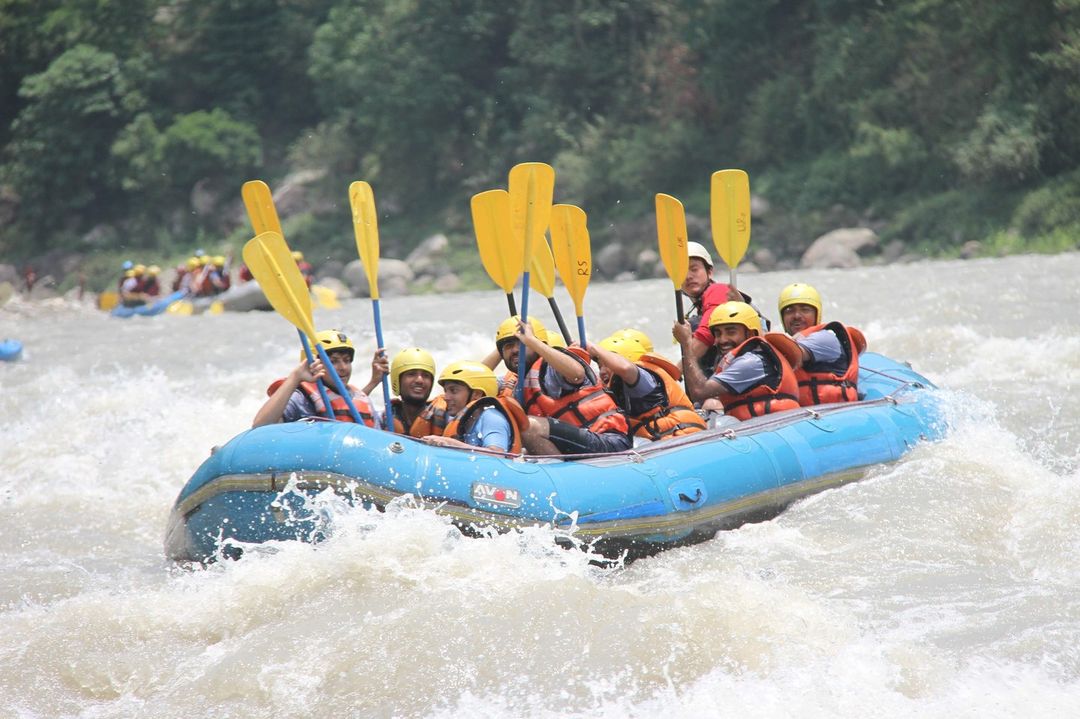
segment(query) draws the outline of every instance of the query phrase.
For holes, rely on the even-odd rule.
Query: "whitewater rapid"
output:
[[[248,427],[269,383],[296,363],[296,330],[275,313],[119,319],[64,301],[0,306],[0,336],[24,341],[24,359],[0,369],[0,717],[589,717],[1080,716],[1080,326],[1080,254],[1066,254],[819,271],[742,274],[740,284],[775,319],[775,296],[788,281],[812,282],[824,295],[826,317],[862,327],[873,350],[910,362],[945,391],[953,428],[945,442],[920,448],[866,480],[803,500],[776,519],[624,566],[598,567],[583,553],[557,548],[550,532],[539,529],[484,539],[465,538],[443,518],[402,504],[384,513],[340,509],[332,538],[318,547],[289,542],[193,573],[171,568],[161,554],[166,517],[179,489],[211,449]],[[414,345],[430,348],[439,364],[486,354],[506,301],[495,291],[382,300],[383,326],[390,351]],[[670,357],[671,285],[665,280],[589,287],[585,316],[593,339],[626,325],[645,329]],[[318,326],[344,328],[358,344],[357,378],[374,347],[370,302],[350,299],[339,310],[315,312]],[[542,320],[554,327],[546,307],[533,295]],[[573,307],[559,288],[564,313]]]

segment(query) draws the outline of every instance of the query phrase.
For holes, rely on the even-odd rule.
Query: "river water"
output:
[[[268,383],[292,367],[299,347],[293,327],[274,313],[116,320],[84,306],[10,303],[0,310],[0,336],[18,337],[27,345],[21,363],[0,365],[0,717],[567,717],[1080,716],[1080,360],[1080,254],[741,276],[741,283],[775,319],[774,297],[788,281],[809,281],[825,295],[826,317],[862,327],[873,350],[910,362],[945,390],[953,429],[946,440],[873,472],[869,479],[806,499],[772,521],[725,532],[708,542],[616,567],[595,567],[584,553],[559,549],[546,530],[469,540],[433,513],[402,506],[382,514],[353,510],[338,515],[336,535],[318,547],[292,543],[199,571],[174,570],[163,559],[162,542],[168,511],[179,490],[209,451],[248,426]],[[506,302],[496,291],[383,300],[387,346],[426,345],[442,363],[485,354]],[[625,325],[643,328],[670,354],[671,286],[667,280],[589,287],[585,310],[594,339]],[[374,348],[369,301],[351,299],[338,310],[316,312],[317,325],[346,329],[365,355]],[[550,312],[533,296],[545,323]]]

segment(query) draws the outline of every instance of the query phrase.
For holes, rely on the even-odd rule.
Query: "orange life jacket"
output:
[[[837,322],[832,322],[825,324],[819,324],[801,331],[798,335],[807,336],[820,330],[830,330],[838,337],[844,355],[848,360],[847,368],[842,374],[826,371],[808,371],[804,366],[795,370],[799,388],[799,401],[802,406],[840,402],[858,401],[857,382],[859,367],[858,356],[865,344],[865,340],[860,343],[861,334]]]
[[[512,398],[514,397],[517,381],[517,373],[508,370],[504,375],[501,381],[497,397],[507,397]]]
[[[759,336],[755,336],[748,339],[725,355],[717,365],[715,372],[719,373],[736,358],[749,352],[753,352],[762,358],[766,365],[766,370],[779,377],[776,387],[770,387],[768,383],[761,383],[742,393],[733,393],[723,392],[718,396],[727,414],[741,420],[799,407],[798,396],[799,389],[794,370],[784,356],[770,345],[767,340]]]
[[[494,407],[506,417],[511,427],[511,445],[507,452],[516,454],[520,454],[522,449],[521,434],[529,425],[527,416],[517,401],[511,398],[485,396],[467,405],[457,418],[453,419],[445,428],[444,436],[448,436],[462,441],[484,409],[488,407]]]
[[[394,410],[394,432],[400,434],[418,438],[435,435],[436,436],[443,436],[450,419],[446,411],[445,399],[443,395],[438,395],[428,403],[406,432],[400,411],[401,403],[400,399],[391,400]]]
[[[375,428],[375,420],[366,396],[351,385],[347,385],[355,407],[364,425]],[[330,400],[330,404],[335,420],[350,422],[354,421],[345,399],[330,387],[326,385],[326,390]],[[325,407],[320,393],[316,384],[312,382],[301,382],[298,388],[312,403],[318,416],[325,417]],[[280,379],[273,382],[267,389],[267,396],[273,395],[285,379]]]
[[[542,391],[541,378],[548,365],[542,358],[537,360],[527,374],[524,387],[525,411],[530,415],[558,419],[596,433],[615,432],[625,434],[629,432],[626,418],[612,398],[595,379],[595,374],[589,367],[589,355],[579,347],[558,350],[574,357],[586,370],[586,381],[574,391],[560,398],[551,397]],[[590,376],[594,378],[590,383]]]
[[[628,408],[619,403],[627,414],[630,433],[652,440],[658,440],[692,433],[706,429],[705,421],[694,409],[692,403],[678,381],[681,377],[681,370],[665,358],[654,353],[645,353],[635,364],[643,370],[651,373],[662,382],[663,400],[640,415],[631,415]],[[618,403],[624,382],[617,376],[612,379],[612,388]]]

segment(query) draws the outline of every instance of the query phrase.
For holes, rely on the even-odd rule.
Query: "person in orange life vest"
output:
[[[335,385],[317,354],[314,362],[307,364],[305,352],[301,351],[301,362],[288,376],[271,384],[267,391],[269,398],[257,413],[252,423],[253,427],[282,422],[291,422],[314,416],[325,417],[322,400],[315,381],[322,380],[326,388],[335,417],[343,421],[353,421],[344,399],[336,391]],[[381,381],[388,368],[384,351],[377,350],[372,362],[372,376],[361,391],[350,385],[355,348],[349,338],[338,330],[329,330],[316,333],[316,339],[323,347],[342,381],[350,390],[353,401],[365,425],[377,427],[377,418],[369,403],[368,395]]]
[[[712,278],[713,262],[711,255],[705,247],[698,242],[687,242],[689,261],[687,274],[681,289],[683,294],[691,300],[691,306],[686,316],[694,332],[695,342],[692,343],[692,352],[702,369],[703,373],[711,372],[718,358],[713,337],[708,327],[708,319],[715,307],[729,301],[744,302],[753,306],[751,297],[727,284],[715,282]],[[771,326],[768,320],[758,312],[762,324],[767,331]]]
[[[396,433],[418,438],[434,434],[441,436],[450,419],[446,409],[445,399],[441,395],[430,401],[429,397],[434,386],[436,367],[431,353],[419,348],[407,348],[396,354],[390,365],[391,388],[395,397],[391,401],[393,411],[394,429]]]
[[[147,268],[143,265],[137,264],[125,273],[125,277],[120,289],[120,298],[124,307],[136,307],[144,305],[148,300],[145,292],[146,282],[145,273]]]
[[[597,345],[589,344],[589,353],[600,365],[600,378],[621,409],[626,413],[631,434],[650,440],[658,440],[693,433],[707,428],[704,419],[698,414],[678,381],[682,375],[681,371],[665,358],[648,352],[639,340],[621,332],[605,338]]]
[[[858,356],[866,348],[866,341],[860,330],[837,322],[823,323],[821,296],[815,288],[805,283],[792,283],[780,292],[778,307],[785,331],[793,337],[802,353],[802,364],[796,371],[799,388],[800,404],[804,406],[837,402],[858,401]]]
[[[192,294],[198,297],[205,297],[214,295],[216,292],[214,285],[210,282],[210,275],[213,270],[212,258],[206,254],[196,257],[197,264],[195,268],[191,273],[191,281],[189,289]]]
[[[522,438],[525,446],[531,454],[592,454],[618,452],[630,449],[632,445],[625,416],[604,389],[589,362],[590,358],[586,351],[576,346],[566,349],[550,347],[535,335],[533,325],[518,321],[518,329],[514,340],[503,348],[504,361],[520,352],[526,352],[526,365],[531,368],[524,379],[524,408],[529,417],[529,426]]]
[[[185,263],[181,264],[176,267],[176,275],[172,287],[173,292],[183,289],[189,292],[192,280],[192,272],[196,271],[198,267],[198,259],[193,257],[188,259]]]
[[[254,277],[249,269],[246,264],[241,264],[238,272],[238,276],[240,283],[245,283],[250,281],[254,279]]]
[[[214,256],[209,264],[210,268],[206,276],[206,282],[208,285],[207,292],[212,295],[216,295],[228,290],[231,284],[228,272],[225,268],[226,260],[224,256]]]
[[[482,363],[473,361],[459,361],[447,366],[441,374],[438,381],[443,388],[443,396],[447,412],[452,418],[442,435],[428,435],[420,441],[436,446],[464,448],[480,447],[502,452],[521,453],[521,430],[528,426],[528,420],[515,399],[497,397],[498,382],[492,369]]]
[[[121,274],[117,282],[117,291],[119,292],[122,288],[125,280],[133,275],[127,274],[134,269],[135,264],[132,260],[127,260],[122,263],[121,270]]]
[[[149,297],[157,297],[161,295],[161,290],[159,276],[162,269],[156,265],[151,265],[146,269],[146,273],[144,289],[144,293]]]
[[[294,250],[291,254],[304,278],[308,288],[312,286],[314,273],[312,265],[305,260],[302,252]]]
[[[703,404],[704,410],[713,408],[707,400],[719,400],[726,414],[742,419],[799,407],[798,386],[790,360],[798,361],[799,351],[790,339],[770,337],[769,342],[761,336],[760,317],[750,305],[740,302],[727,302],[714,309],[708,323],[722,357],[711,376],[706,377],[690,353],[693,338],[689,322],[675,323],[673,333],[682,348],[682,363],[690,398]]]
[[[516,386],[520,343],[517,338],[517,333],[520,316],[514,315],[501,322],[497,328],[495,338],[496,344],[495,349],[483,359],[482,363],[494,370],[501,360],[506,370],[505,374],[499,379],[499,388],[498,397],[513,397]],[[541,322],[534,317],[530,316],[529,321],[535,336],[549,339],[553,334],[546,329]]]

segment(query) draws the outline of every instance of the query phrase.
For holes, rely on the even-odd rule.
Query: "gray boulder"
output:
[[[415,274],[405,261],[393,259],[381,259],[378,268],[378,279],[380,295],[403,295],[408,293],[408,286],[415,279]],[[366,272],[361,261],[357,259],[347,264],[344,270],[342,279],[348,286],[354,297],[370,297],[370,289]]]
[[[343,300],[351,297],[352,295],[347,285],[340,279],[336,277],[324,277],[315,283],[334,291],[338,298]]]
[[[860,252],[878,247],[879,241],[877,234],[869,228],[841,228],[830,232],[816,239],[804,253],[799,264],[804,268],[850,268],[862,266]]]
[[[663,277],[666,276],[666,271],[657,250],[650,248],[645,248],[639,252],[635,264],[635,270],[638,277],[643,279]]]
[[[445,234],[440,233],[428,237],[409,253],[405,260],[416,276],[427,275],[437,277],[447,273],[446,253],[449,247],[449,241]]]
[[[310,185],[322,179],[327,172],[322,169],[307,169],[288,174],[274,189],[273,196],[274,204],[283,223],[288,216],[325,208],[314,208],[311,201],[313,194],[309,189]]]
[[[598,272],[603,278],[614,278],[620,274],[631,269],[629,255],[621,242],[614,241],[601,248],[594,256],[594,272]]]
[[[764,271],[770,271],[776,268],[777,259],[774,252],[767,248],[758,248],[752,254],[752,262]]]
[[[316,282],[324,285],[324,280],[331,278],[340,280],[343,275],[345,267],[345,263],[337,260],[328,260],[320,265],[316,271]]]
[[[438,277],[433,284],[433,288],[436,292],[443,293],[448,293],[460,291],[462,284],[460,278],[451,271]]]

